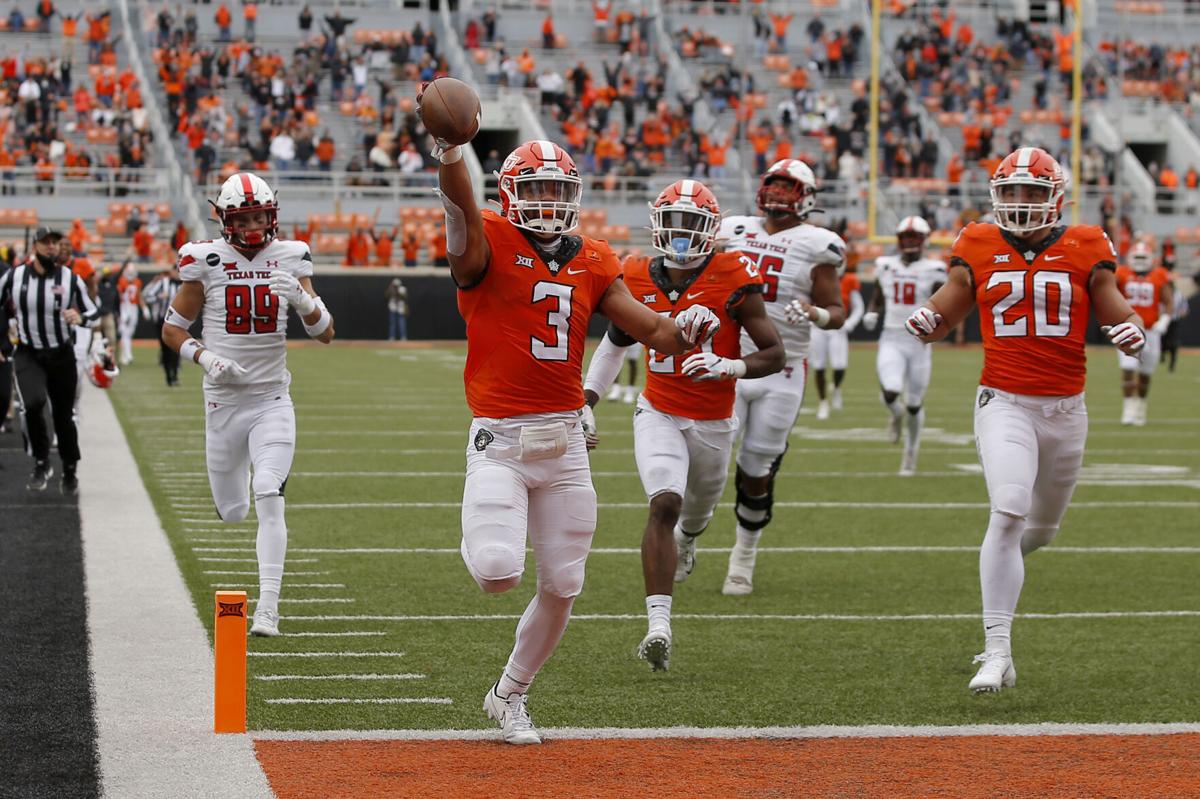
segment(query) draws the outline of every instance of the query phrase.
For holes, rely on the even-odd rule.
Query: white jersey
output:
[[[793,299],[811,303],[812,270],[816,265],[833,264],[840,274],[844,267],[845,243],[832,231],[805,223],[774,234],[767,234],[764,217],[755,216],[730,216],[722,220],[718,238],[726,241],[727,250],[740,250],[757,264],[764,282],[763,298],[768,315],[780,333],[789,361],[806,357],[809,347],[811,325],[791,325],[786,322],[784,310]],[[756,352],[758,348],[744,330],[741,337],[742,353]]]
[[[247,382],[214,386],[206,377],[204,384],[206,398],[216,401],[233,402],[262,398],[288,388],[291,376],[286,368],[286,336],[288,303],[270,292],[269,279],[273,270],[284,270],[299,278],[310,277],[313,272],[310,249],[304,242],[275,239],[250,259],[223,240],[190,242],[179,249],[180,279],[202,283],[205,296],[202,317],[204,346],[218,355],[232,359],[248,371]]]
[[[923,258],[906,264],[899,255],[880,256],[876,261],[876,290],[881,292],[885,303],[884,330],[902,330],[908,317],[932,296],[937,286],[947,281],[947,265],[938,259]]]

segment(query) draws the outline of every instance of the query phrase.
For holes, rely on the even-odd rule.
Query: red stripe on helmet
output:
[[[254,204],[254,190],[249,175],[245,173],[241,173],[240,176],[243,190],[245,197],[246,204],[250,205]]]

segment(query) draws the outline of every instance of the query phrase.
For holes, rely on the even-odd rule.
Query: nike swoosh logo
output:
[[[701,291],[694,294],[690,293],[686,294],[686,298],[690,300],[700,296],[705,292]]]
[[[574,275],[583,273],[587,271],[586,269],[573,270],[568,267],[567,272],[568,275]]]
[[[1052,256],[1047,255],[1043,259],[1047,261],[1052,261],[1060,259],[1064,257],[1064,255]]]

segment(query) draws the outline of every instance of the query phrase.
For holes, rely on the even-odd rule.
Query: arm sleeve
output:
[[[584,383],[584,389],[592,391],[602,397],[619,374],[624,360],[624,353],[629,345],[616,343],[613,336],[614,330],[620,336],[629,337],[614,327],[610,327],[609,332],[602,339],[592,357]]]
[[[857,290],[850,292],[850,303],[849,314],[843,326],[843,328],[848,334],[852,332],[861,320],[865,312],[865,308],[861,293]]]

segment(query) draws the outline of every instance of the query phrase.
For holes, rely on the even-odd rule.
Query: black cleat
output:
[[[48,461],[37,461],[27,485],[27,489],[33,491],[44,491],[47,487],[49,480],[53,474],[53,469]]]
[[[73,496],[78,494],[78,479],[76,473],[76,469],[74,464],[64,465],[64,470],[60,485],[61,494],[69,496]]]

